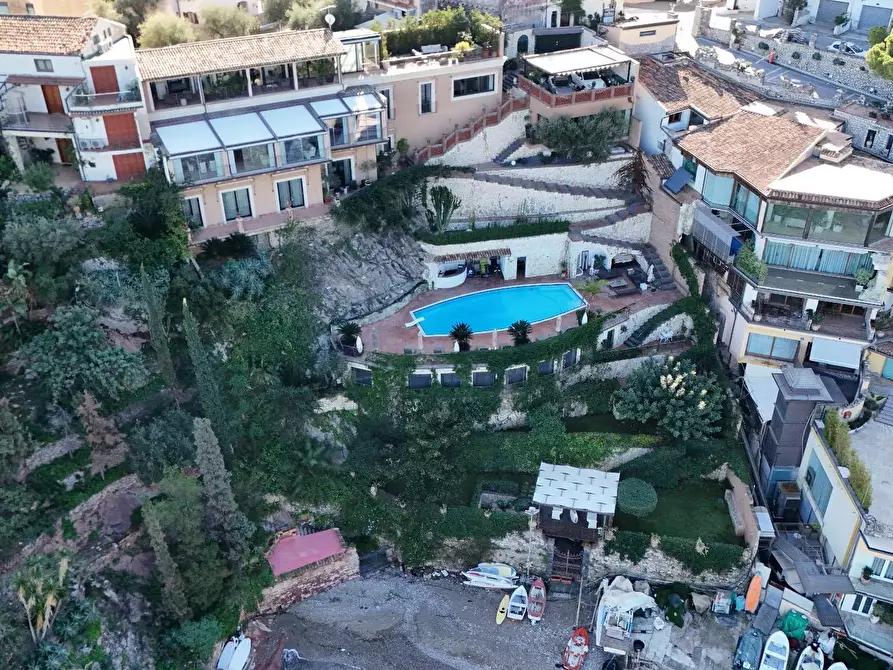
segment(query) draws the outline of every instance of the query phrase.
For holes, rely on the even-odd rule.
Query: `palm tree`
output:
[[[468,324],[464,322],[459,322],[453,326],[450,332],[450,336],[459,346],[460,351],[470,351],[470,341],[473,336],[473,332]]]
[[[353,346],[356,342],[357,338],[360,336],[362,329],[360,325],[353,322],[349,322],[342,324],[338,327],[338,331],[342,344]]]
[[[518,320],[512,324],[508,329],[508,333],[512,338],[515,346],[519,346],[530,342],[530,336],[532,328],[530,323],[525,320]]]

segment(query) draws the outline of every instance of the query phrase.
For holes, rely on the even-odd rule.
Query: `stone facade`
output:
[[[485,173],[536,180],[549,183],[573,186],[592,187],[616,187],[618,170],[629,161],[629,157],[610,158],[604,162],[587,165],[556,165],[552,166],[511,168],[499,170],[486,170]],[[519,154],[526,149],[537,153],[543,149],[538,147],[530,147],[524,146],[514,153]],[[529,153],[525,155],[536,155]]]
[[[263,591],[263,599],[258,608],[258,612],[262,614],[278,613],[299,602],[326,591],[347,581],[359,577],[359,558],[355,548],[347,547],[340,555],[312,565],[305,569],[288,575]]]
[[[667,357],[663,354],[656,355],[608,362],[596,365],[585,365],[566,374],[564,381],[569,386],[585,381],[596,379],[609,379],[626,378],[648,360],[654,360],[662,363]]]
[[[581,235],[585,238],[589,234],[601,238],[608,238],[619,242],[644,243],[648,241],[650,233],[652,218],[650,211],[627,218],[612,225],[582,230]],[[587,242],[587,248],[592,246],[592,242]],[[612,258],[614,253],[607,257]]]
[[[693,319],[687,314],[679,314],[670,319],[666,323],[659,326],[644,340],[643,344],[647,344],[656,342],[660,340],[662,336],[669,335],[674,336],[692,332],[693,327]]]
[[[893,160],[893,150],[888,150],[886,145],[893,140],[893,125],[889,120],[873,119],[850,113],[845,109],[836,109],[832,116],[836,119],[846,121],[845,132],[852,136],[852,143],[853,147],[887,160]],[[873,130],[875,135],[871,148],[865,145],[868,132]]]
[[[428,164],[439,164],[457,166],[467,166],[490,162],[498,154],[509,146],[514,141],[524,137],[525,133],[525,125],[528,112],[523,110],[511,114],[495,125],[487,127],[483,131],[467,142],[461,142],[446,152],[442,156],[429,159]]]

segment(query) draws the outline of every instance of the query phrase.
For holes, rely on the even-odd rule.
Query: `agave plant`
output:
[[[532,329],[531,324],[525,320],[520,320],[513,323],[508,329],[508,333],[512,338],[515,346],[519,346],[530,342],[530,336]]]
[[[342,343],[351,346],[355,344],[362,331],[362,327],[358,324],[353,322],[348,322],[340,325],[338,328],[338,332],[341,339]]]
[[[450,336],[459,346],[460,351],[466,351],[470,350],[470,342],[473,336],[473,332],[470,326],[464,322],[459,322],[452,327],[449,334]]]

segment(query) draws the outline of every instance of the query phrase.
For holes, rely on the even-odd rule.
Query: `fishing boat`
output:
[[[527,611],[528,599],[528,595],[524,586],[518,586],[511,595],[507,614],[507,618],[511,620],[522,621]]]
[[[617,655],[627,655],[631,649],[633,642],[632,631],[635,612],[639,610],[657,610],[657,604],[651,596],[633,590],[629,580],[618,577],[609,583],[607,579],[602,580],[597,593],[597,602],[596,617],[594,622],[596,646],[601,648],[607,653]]]
[[[466,580],[463,584],[480,588],[497,589],[516,589],[516,584],[513,579],[474,570],[461,573]]]
[[[735,654],[733,666],[734,670],[756,670],[759,666],[763,644],[763,637],[761,632],[755,628],[751,628],[740,636]]]
[[[562,666],[563,670],[579,670],[582,668],[589,650],[589,635],[586,628],[581,627],[573,632],[567,644],[562,657]]]
[[[498,563],[480,563],[475,570],[504,577],[515,578],[517,577],[516,569],[506,564]]]
[[[769,636],[767,643],[762,655],[759,670],[786,670],[790,651],[789,642],[785,634],[781,631],[776,631]]]
[[[251,652],[251,640],[243,635],[240,634],[229,639],[225,645],[217,663],[216,670],[244,670],[247,666]]]
[[[496,618],[496,622],[498,626],[503,623],[506,617],[508,609],[510,599],[509,595],[505,595],[501,600],[500,604],[497,611]]]
[[[527,616],[534,625],[543,618],[546,603],[546,594],[544,582],[541,578],[537,577],[533,582],[530,588],[528,596]]]
[[[824,666],[824,654],[820,648],[818,643],[814,642],[802,650],[800,654],[794,670],[823,670]]]

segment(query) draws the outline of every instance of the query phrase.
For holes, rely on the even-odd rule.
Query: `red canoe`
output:
[[[534,624],[540,621],[543,617],[546,604],[546,594],[544,582],[541,578],[537,577],[533,582],[529,590],[528,599],[527,616]]]
[[[562,666],[564,670],[580,670],[582,667],[589,650],[589,635],[587,629],[582,627],[573,632],[568,642],[562,658]]]

